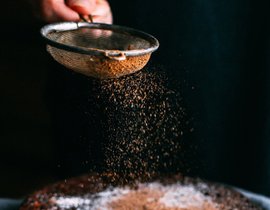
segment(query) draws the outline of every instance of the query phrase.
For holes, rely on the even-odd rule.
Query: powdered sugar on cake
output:
[[[207,185],[198,186],[190,185],[185,185],[178,183],[170,185],[164,185],[155,181],[154,183],[140,184],[136,189],[132,189],[129,187],[121,187],[109,188],[101,192],[82,196],[54,197],[51,200],[52,203],[56,204],[59,209],[72,209],[76,208],[78,210],[127,210],[131,209],[142,210],[191,210],[197,210],[201,209],[206,210],[217,210],[217,204],[213,202],[209,196],[203,194],[200,189],[207,188]]]
[[[113,201],[129,193],[131,191],[127,188],[109,188],[106,190],[98,193],[80,196],[75,196],[55,197],[51,198],[51,202],[56,204],[60,209],[71,209],[75,208],[78,210],[110,210],[108,204]]]
[[[164,194],[162,198],[160,198],[159,202],[163,204],[167,207],[171,207],[173,208],[177,207],[181,209],[182,208],[184,209],[189,207],[197,208],[201,208],[207,203],[212,203],[212,201],[210,197],[206,196],[197,190],[192,185],[186,186],[182,186],[178,185],[174,185],[165,187],[164,192]]]

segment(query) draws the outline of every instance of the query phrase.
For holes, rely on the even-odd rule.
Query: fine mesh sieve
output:
[[[95,23],[81,22],[63,22],[46,25],[40,30],[47,43],[47,49],[48,51],[56,61],[68,68],[85,75],[102,79],[111,78],[115,78],[135,72],[143,68],[149,60],[152,52],[156,50],[159,46],[158,40],[152,36],[144,32],[123,26]]]

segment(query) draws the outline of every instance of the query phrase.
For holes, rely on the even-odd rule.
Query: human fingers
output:
[[[66,21],[75,21],[79,20],[79,14],[67,6],[64,0],[41,0],[40,9],[41,10],[40,15],[43,20],[47,22]]]
[[[96,7],[94,9],[91,14],[94,22],[100,22],[110,24],[114,21],[113,20],[111,9],[109,4],[108,1],[104,0],[96,0]]]
[[[104,0],[97,0],[96,2],[96,6],[91,15],[92,15],[93,22],[99,23],[103,23],[112,24],[113,20],[112,13],[108,1]],[[109,30],[96,30],[92,33],[96,36],[94,37],[108,37],[113,33]]]
[[[95,2],[87,0],[88,2],[92,3],[92,9],[88,8],[89,13],[86,13],[86,8],[84,13],[83,18],[90,21],[89,16],[90,14],[91,18],[91,21],[100,23],[104,23],[111,24],[113,20],[112,15],[112,13],[108,1],[104,0],[95,0]],[[91,32],[92,36],[94,37],[107,36],[111,35],[111,32],[107,30],[93,29]],[[81,5],[85,5],[87,4],[83,1],[85,0],[69,0],[69,2],[67,2],[68,5],[81,3]],[[72,7],[70,7],[74,9],[76,8]],[[78,12],[78,7],[76,9]],[[90,6],[90,4],[87,5]]]
[[[70,8],[77,12],[85,17],[85,19],[88,19],[87,15],[91,15],[93,22],[99,22],[111,24],[112,22],[112,15],[110,6],[107,0],[67,0],[66,3]]]
[[[71,9],[82,15],[88,15],[92,13],[96,6],[96,0],[67,0],[66,3]]]

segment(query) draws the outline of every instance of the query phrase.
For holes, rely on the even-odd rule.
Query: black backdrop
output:
[[[114,13],[115,23],[129,25],[143,30],[153,34],[160,40],[161,45],[159,50],[154,57],[155,61],[164,65],[170,75],[178,80],[183,84],[184,96],[194,118],[196,139],[200,148],[204,167],[199,172],[200,176],[237,185],[269,195],[270,191],[270,143],[269,134],[270,128],[269,101],[270,91],[269,87],[270,53],[270,20],[269,11],[270,5],[269,1],[243,1],[239,0],[219,1],[210,0],[204,1],[198,0],[186,1],[182,0],[160,1],[143,1],[139,0],[130,2],[115,0],[111,2]]]
[[[199,148],[200,170],[196,170],[197,175],[211,180],[236,185],[260,193],[270,195],[270,181],[269,100],[269,52],[270,48],[269,37],[269,10],[270,6],[268,1],[217,1],[211,0],[205,1],[195,0],[191,1],[173,0],[169,2],[157,1],[138,1],[111,0],[115,23],[137,28],[155,35],[161,43],[160,49],[153,55],[152,63],[164,66],[170,78],[177,80],[194,123],[193,137]],[[86,88],[90,88],[87,78],[67,72],[50,59],[39,36],[38,30],[44,23],[34,21],[28,8],[21,1],[4,2],[6,10],[3,12],[1,21],[6,30],[1,35],[3,42],[1,49],[1,120],[2,127],[0,148],[1,154],[0,196],[21,196],[59,178],[55,172],[55,168],[71,172],[65,176],[78,174],[86,170],[88,166],[78,166],[74,154],[70,154],[68,168],[58,164],[57,156],[60,152],[57,142],[72,140],[79,142],[74,149],[79,161],[85,158],[82,154],[84,142],[88,139],[78,137],[84,123],[89,121],[79,108],[78,103],[86,99]],[[12,15],[10,11],[14,11],[17,15]],[[74,126],[79,129],[71,131]]]

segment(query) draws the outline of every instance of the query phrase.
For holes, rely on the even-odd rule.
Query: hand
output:
[[[93,19],[93,22],[99,22],[111,24],[112,22],[112,15],[111,10],[109,4],[106,0],[51,0],[31,0],[32,5],[33,4],[36,15],[46,22],[69,21],[79,21],[80,19],[79,14],[85,16],[91,15]]]

